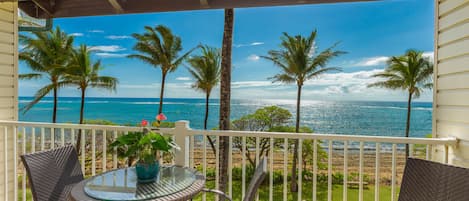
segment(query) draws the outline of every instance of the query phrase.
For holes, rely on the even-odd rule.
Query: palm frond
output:
[[[275,82],[294,83],[295,81],[298,85],[302,85],[306,80],[315,78],[324,73],[335,71],[340,71],[340,68],[336,67],[326,67],[327,63],[334,58],[346,53],[342,51],[334,50],[338,43],[326,49],[318,54],[316,54],[317,49],[315,41],[317,36],[317,30],[314,30],[306,37],[299,35],[292,36],[287,33],[282,33],[281,40],[280,49],[276,50],[271,50],[268,52],[268,56],[261,56],[261,58],[271,61],[276,66],[280,68],[282,72],[268,79],[270,79]]]
[[[280,67],[283,72],[289,74],[295,74],[294,69],[290,66],[288,62],[281,58],[284,56],[280,56],[280,53],[276,51],[269,51],[270,57],[268,56],[259,56],[262,58],[271,61],[275,66]]]
[[[30,68],[32,70],[38,72],[44,72],[46,73],[50,70],[45,66],[43,65],[45,64],[40,62],[44,60],[41,60],[39,56],[34,56],[32,52],[20,52],[19,55],[19,59],[20,61],[24,61]],[[46,64],[48,64],[47,62]]]
[[[194,84],[191,87],[195,89],[207,93],[209,96],[211,91],[218,83],[220,78],[221,72],[221,53],[219,49],[214,48],[207,46],[200,46],[201,54],[192,56],[192,57],[187,59],[187,63],[189,64],[188,70],[189,72],[195,80]]]
[[[294,83],[297,81],[295,78],[290,76],[291,75],[283,74],[278,74],[276,75],[267,79],[272,80],[272,82],[281,82],[289,84]]]
[[[387,79],[402,80],[406,79],[404,78],[399,74],[394,73],[385,71],[385,72],[373,74],[371,77]]]
[[[370,88],[372,87],[376,87],[392,89],[403,89],[403,88],[401,80],[388,80],[384,81],[382,81],[376,82],[368,85],[366,86]]]
[[[332,46],[321,52],[317,55],[311,60],[313,60],[309,67],[310,68],[325,67],[328,62],[334,58],[347,53],[348,52],[342,51],[338,51],[333,49],[340,43],[337,43]]]
[[[421,94],[423,89],[418,88],[414,88],[414,89],[412,94],[414,98],[419,98]]]
[[[21,74],[17,77],[19,77],[19,79],[28,80],[37,79],[41,79],[43,76],[43,74],[37,73],[29,73],[27,74]]]
[[[34,99],[29,103],[22,108],[21,107],[21,112],[22,110],[23,114],[30,110],[33,106],[39,102],[40,102],[41,99],[52,91],[56,86],[53,84],[49,84],[39,89],[34,96]]]
[[[145,26],[145,33],[141,34],[131,34],[136,40],[137,38],[137,42],[134,46],[133,49],[139,52],[139,54],[132,54],[127,57],[130,58],[135,58],[140,60],[155,67],[160,67],[164,75],[168,72],[174,72],[182,63],[195,48],[194,48],[180,56],[178,55],[182,48],[182,43],[180,37],[173,34],[171,30],[167,27],[160,25],[155,27]]]
[[[66,70],[72,57],[73,44],[74,38],[65,33],[58,26],[53,30],[42,32],[33,32],[27,35],[21,35],[19,39],[20,43],[25,47],[20,50],[19,56],[19,60],[23,61],[34,73],[23,74],[18,77],[21,79],[38,79],[46,77],[51,81],[45,86],[41,88],[36,92],[34,100],[21,109],[24,113],[29,110],[53,89],[57,89],[61,87],[59,84],[66,75],[65,69]]]
[[[423,86],[423,88],[428,89],[432,89],[434,87],[434,83],[425,83]]]
[[[152,65],[155,67],[158,67],[160,65],[159,62],[158,62],[152,58],[148,56],[137,54],[131,54],[126,57],[131,58],[133,58],[138,59],[144,62],[145,63]]]
[[[423,57],[423,52],[415,50],[408,50],[404,55],[396,56],[391,57],[387,62],[387,66],[384,72],[378,73],[371,77],[380,78],[384,80],[369,85],[369,87],[382,87],[391,89],[395,89],[406,90],[410,92],[414,97],[418,98],[425,88],[426,90],[432,86],[428,83],[432,81],[433,68],[433,64],[428,59]]]
[[[64,81],[60,83],[66,86],[74,85],[78,88],[84,90],[89,86],[96,88],[101,88],[113,91],[115,91],[118,83],[118,79],[110,76],[100,76],[100,72],[102,69],[101,61],[99,60],[93,62],[91,58],[90,49],[85,45],[83,45],[74,51],[73,58],[70,64],[67,75],[64,77]]]
[[[342,70],[341,68],[337,67],[329,67],[325,68],[321,68],[315,71],[309,72],[306,78],[306,80],[307,80],[319,77],[320,75],[331,72],[341,72]]]
[[[172,72],[176,71],[177,67],[181,65],[184,60],[186,60],[191,53],[198,48],[200,47],[198,46],[195,47],[191,49],[187,52],[185,53],[180,57],[175,59],[172,63],[172,68],[168,71],[170,72]]]
[[[119,83],[118,79],[114,77],[108,76],[98,76],[100,77],[96,77],[91,83],[91,86],[95,88],[100,88],[107,89],[113,91],[115,91],[118,83]]]

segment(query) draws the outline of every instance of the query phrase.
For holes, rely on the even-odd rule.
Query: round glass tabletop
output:
[[[136,168],[128,168],[115,170],[98,175],[92,178],[85,184],[84,191],[89,196],[101,200],[105,200],[120,201],[127,200],[131,201],[152,199],[176,193],[177,192],[189,187],[193,184],[196,179],[195,173],[183,167],[173,166],[162,166],[155,182],[143,184],[137,183]]]

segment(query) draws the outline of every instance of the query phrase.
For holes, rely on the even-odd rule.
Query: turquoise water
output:
[[[406,115],[406,103],[402,102],[345,102],[323,101],[302,101],[301,124],[313,128],[316,133],[326,133],[360,135],[404,136]],[[89,98],[86,100],[85,115],[86,119],[106,119],[121,124],[138,124],[142,119],[153,120],[158,108],[158,99],[146,98]],[[165,100],[163,110],[169,121],[188,120],[192,128],[203,128],[203,123],[205,103],[205,99],[179,99],[169,98]],[[432,131],[432,103],[413,103],[410,137],[424,137]],[[288,109],[295,115],[295,100],[232,100],[232,109],[231,118],[235,119],[253,112],[257,109],[265,106],[276,105]],[[58,122],[78,123],[80,102],[80,98],[59,98]],[[52,98],[46,98],[25,114],[20,112],[20,121],[51,122]],[[209,121],[209,128],[216,127],[218,123],[219,102],[215,99],[211,101]],[[20,97],[20,108],[29,102],[32,98]]]

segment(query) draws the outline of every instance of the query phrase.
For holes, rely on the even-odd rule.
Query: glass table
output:
[[[111,171],[92,177],[81,182],[73,188],[70,197],[73,200],[104,200],[121,201],[126,200],[130,201],[149,200],[185,200],[189,199],[196,194],[201,191],[205,184],[205,180],[202,175],[192,169],[176,166],[162,166],[155,182],[142,184],[138,183],[135,168],[124,168]]]

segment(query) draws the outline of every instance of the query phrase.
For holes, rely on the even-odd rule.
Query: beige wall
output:
[[[17,120],[18,116],[17,100],[18,100],[17,94],[18,50],[17,11],[17,3],[9,2],[0,2],[0,120]],[[14,192],[15,169],[14,169],[16,157],[15,158],[14,136],[9,134],[8,136],[5,136],[5,128],[1,127],[0,130],[0,200],[14,200],[16,196]]]
[[[436,137],[444,137],[451,136],[456,137],[461,140],[458,147],[449,150],[449,163],[469,167],[469,0],[436,0],[436,9],[437,17],[435,21],[436,25],[435,36],[435,57],[437,65],[435,67],[435,78],[433,128],[433,132]],[[443,148],[437,148],[435,156],[437,160],[441,160]]]

